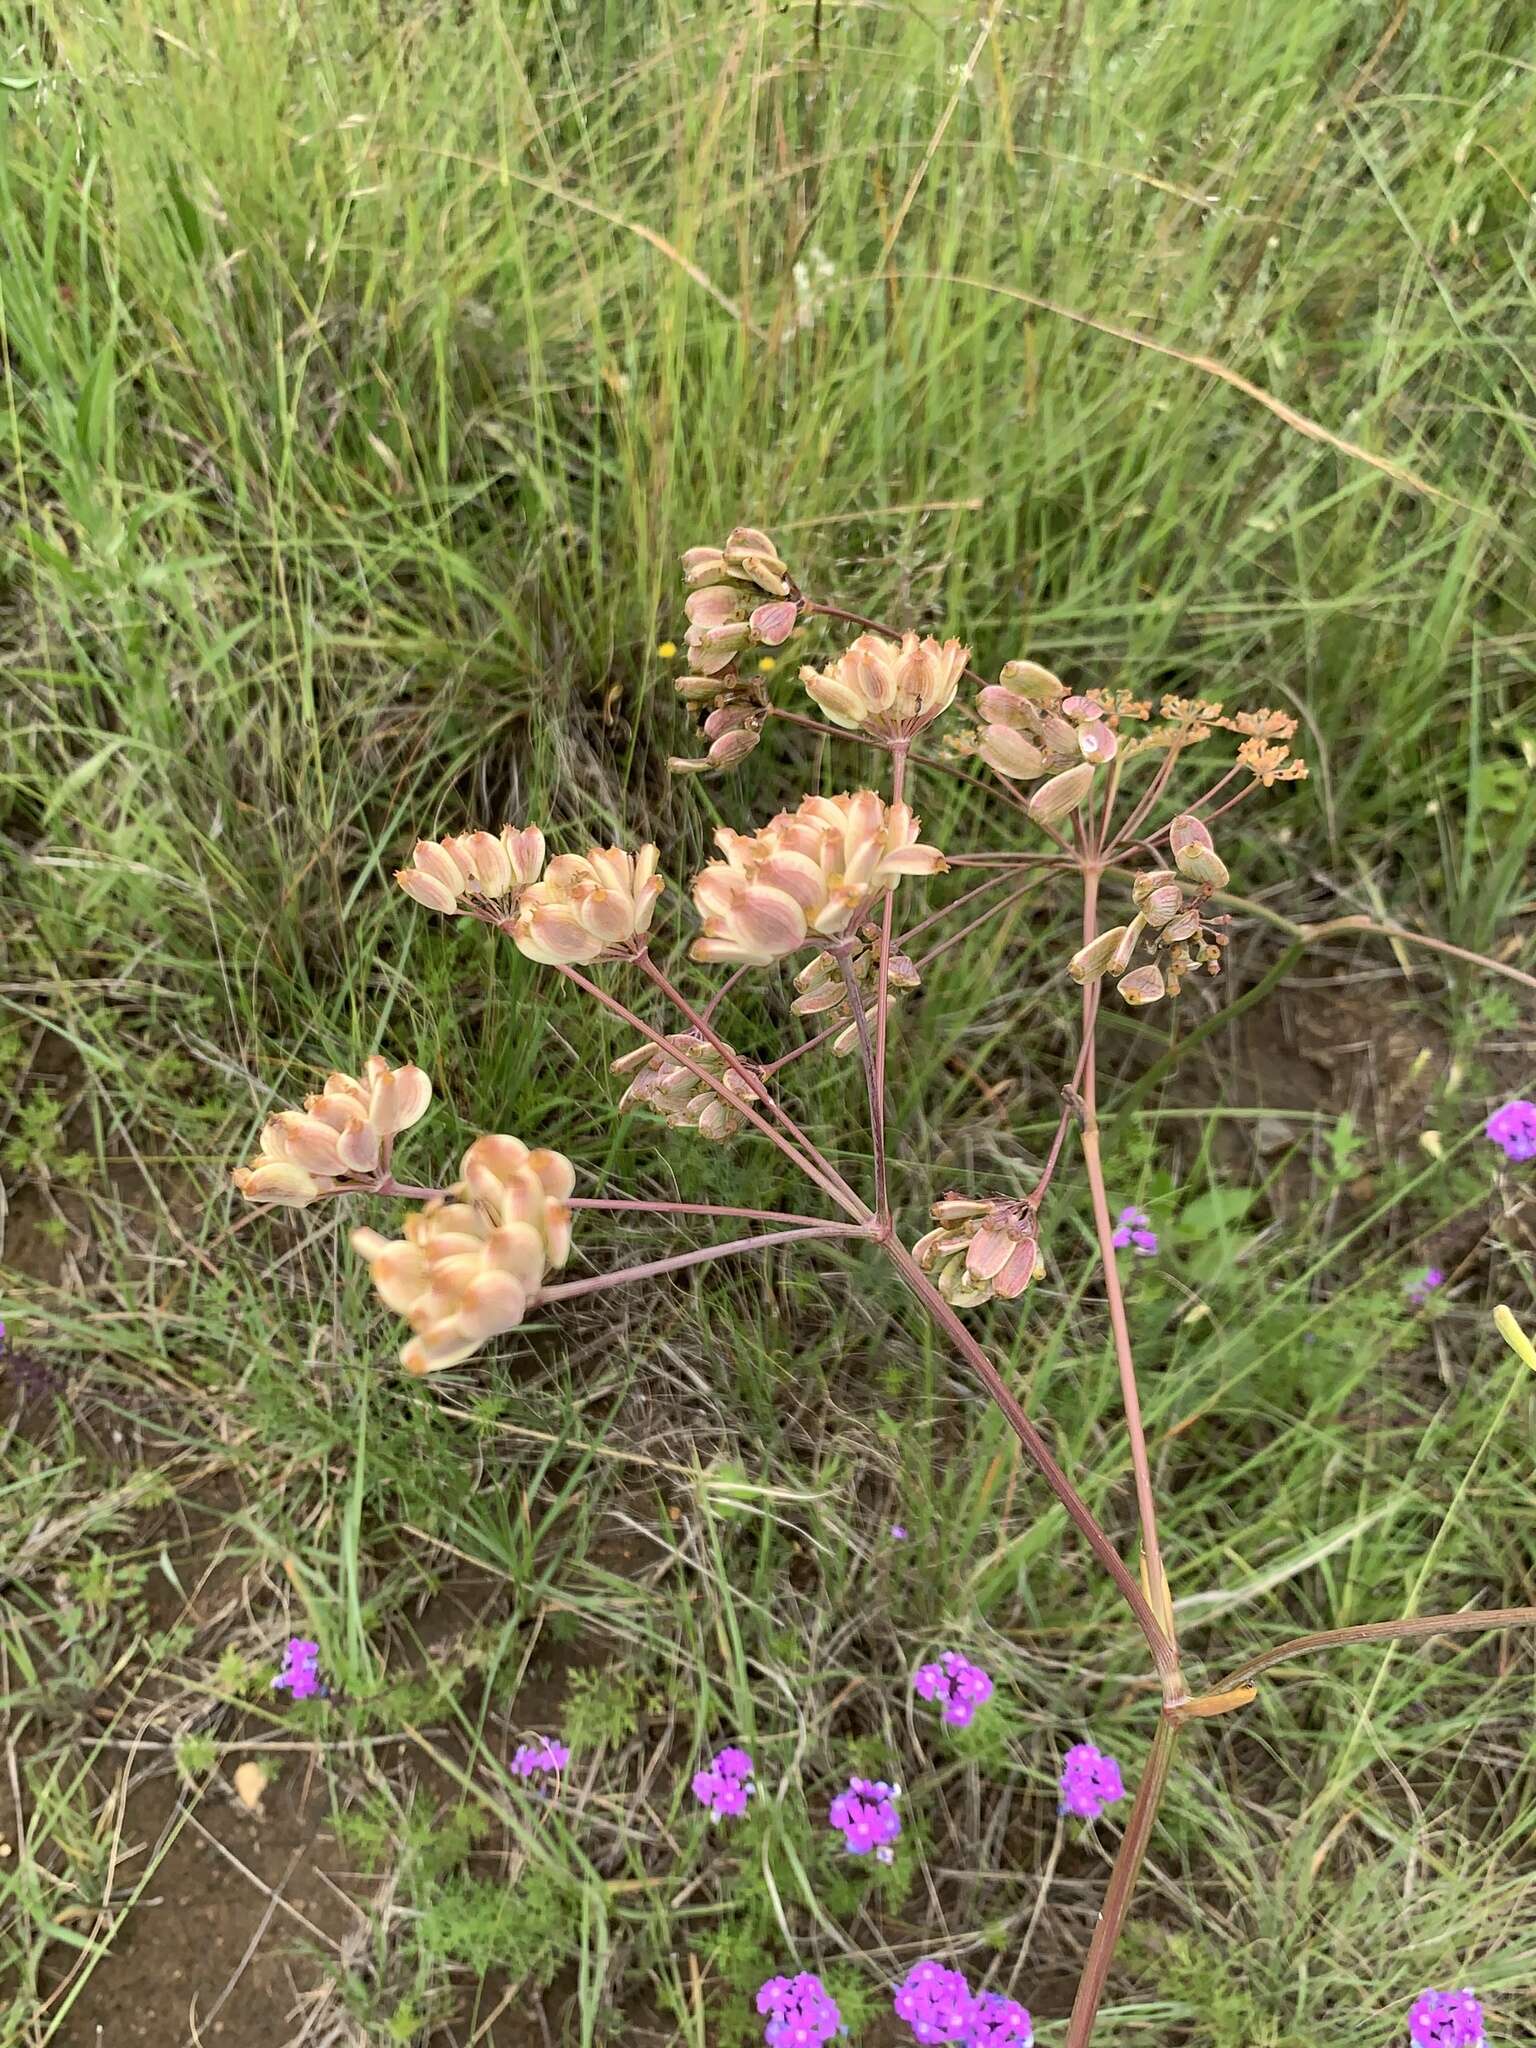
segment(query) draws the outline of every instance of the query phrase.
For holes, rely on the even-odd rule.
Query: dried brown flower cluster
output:
[[[744,676],[732,667],[715,676],[683,675],[675,684],[682,702],[700,716],[699,732],[710,743],[703,757],[670,757],[669,770],[678,775],[697,775],[728,770],[738,766],[757,747],[769,708],[766,690],[759,676]]]
[[[615,957],[644,942],[665,883],[657,873],[659,851],[653,844],[642,845],[634,855],[616,847],[589,849],[585,855],[561,855],[551,861],[542,879],[527,886],[519,896],[512,934],[514,942],[527,958],[546,965],[578,965]]]
[[[699,547],[688,549],[681,560],[690,593],[684,606],[689,623],[685,638],[689,668],[702,675],[718,674],[732,666],[743,652],[755,645],[777,646],[787,639],[796,622],[798,603],[784,562],[778,555],[768,534],[745,526],[732,531],[723,548]]]
[[[328,1075],[323,1091],[306,1097],[303,1110],[285,1110],[269,1118],[261,1134],[259,1158],[232,1173],[233,1184],[248,1201],[272,1206],[304,1207],[326,1195],[372,1187],[387,1169],[394,1137],[420,1120],[431,1104],[430,1078],[414,1064],[392,1069],[381,1055],[372,1055],[366,1063],[362,1080],[338,1071]]]
[[[794,977],[798,994],[790,1007],[795,1015],[821,1017],[827,1025],[847,1020],[832,1042],[834,1052],[848,1054],[858,1046],[861,1036],[838,955],[821,951]],[[875,1004],[878,992],[880,927],[868,923],[859,930],[858,941],[847,956],[848,973],[860,995],[861,1006],[868,1020]],[[908,955],[894,944],[888,955],[887,988],[893,994],[909,993],[922,986],[919,973]]]
[[[1290,744],[1299,724],[1292,714],[1264,707],[1228,715],[1221,702],[1166,694],[1160,699],[1157,716],[1161,722],[1155,729],[1129,736],[1121,732],[1120,755],[1125,760],[1147,751],[1198,746],[1221,730],[1238,735],[1241,741],[1236,753],[1236,762],[1266,788],[1280,782],[1305,780],[1308,773],[1305,761],[1290,754]],[[1123,722],[1146,723],[1153,717],[1150,703],[1123,695],[1115,700],[1113,717],[1118,726]]]
[[[810,695],[833,723],[847,730],[890,739],[916,736],[953,703],[970,651],[953,638],[943,643],[908,632],[897,643],[876,634],[862,633],[830,668],[801,667],[800,676]]]
[[[1151,870],[1137,875],[1132,886],[1136,915],[1130,924],[1107,929],[1072,957],[1068,970],[1079,983],[1088,983],[1107,973],[1117,976],[1117,990],[1124,1000],[1136,1008],[1178,993],[1184,979],[1198,968],[1217,975],[1226,938],[1219,924],[1206,917],[1204,908],[1212,892],[1226,884],[1229,872],[1215,850],[1208,828],[1194,816],[1183,813],[1172,822],[1169,840],[1177,871]],[[1156,952],[1156,959],[1134,968],[1130,964],[1144,937]]]
[[[405,1318],[414,1334],[399,1354],[407,1372],[424,1375],[462,1362],[491,1337],[520,1325],[548,1269],[563,1266],[570,1249],[571,1213],[565,1202],[574,1187],[574,1169],[563,1155],[544,1149],[531,1150],[514,1137],[494,1133],[477,1139],[466,1151],[452,1201],[437,1199],[406,1220],[404,1238],[390,1239],[366,1227],[352,1231],[351,1242],[369,1265],[375,1287],[387,1305]]]
[[[738,1105],[752,1102],[751,1085],[699,1031],[691,1029],[669,1035],[666,1050],[646,1043],[612,1061],[612,1072],[634,1074],[619,1103],[619,1109],[644,1108],[660,1116],[673,1128],[697,1130],[704,1138],[721,1143],[739,1134],[746,1120]]]
[[[685,650],[690,670],[675,685],[684,704],[699,714],[701,734],[709,746],[701,757],[672,757],[668,766],[677,774],[696,775],[725,771],[738,766],[757,746],[769,706],[761,678],[740,673],[739,658],[751,648],[781,646],[795,627],[801,602],[770,536],[756,528],[737,527],[722,548],[704,546],[688,549],[681,560],[687,585]]]
[[[697,960],[765,965],[792,954],[811,939],[840,939],[854,927],[873,899],[904,876],[937,874],[947,865],[938,849],[919,841],[919,821],[905,803],[887,803],[867,790],[833,797],[807,796],[793,812],[781,813],[753,835],[720,828],[714,837],[725,858],[705,866],[693,884],[693,898],[703,923],[703,934],[691,950]]]
[[[486,831],[474,831],[436,841],[420,840],[414,850],[411,866],[396,872],[395,879],[404,892],[426,907],[447,914],[471,914],[475,909],[499,911],[518,890],[537,879],[543,867],[546,847],[543,833],[537,827],[517,828],[505,824],[498,836]]]
[[[932,1275],[943,1296],[956,1307],[978,1306],[994,1297],[1013,1301],[1046,1271],[1038,1243],[1038,1217],[1029,1200],[975,1199],[951,1192],[932,1206],[931,1214],[937,1226],[914,1244],[912,1254],[921,1268]]]

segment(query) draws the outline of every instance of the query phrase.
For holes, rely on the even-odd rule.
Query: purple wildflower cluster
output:
[[[728,1746],[717,1753],[709,1765],[695,1774],[692,1781],[692,1789],[700,1804],[710,1809],[710,1818],[717,1822],[723,1818],[737,1818],[744,1814],[755,1790],[753,1758],[742,1748]]]
[[[1432,1292],[1444,1285],[1445,1275],[1441,1268],[1430,1266],[1410,1287],[1408,1297],[1410,1304],[1415,1307],[1423,1307]]]
[[[767,2019],[763,2037],[768,2048],[817,2048],[842,2030],[841,2014],[817,1975],[803,1971],[792,1978],[780,1976],[767,1980],[757,1994],[756,2010]]]
[[[1120,1211],[1111,1241],[1116,1249],[1132,1249],[1139,1256],[1151,1256],[1159,1251],[1159,1239],[1151,1227],[1151,1218],[1145,1211],[1133,1205],[1128,1205]]]
[[[1487,1119],[1485,1130],[1487,1138],[1502,1148],[1509,1160],[1523,1163],[1536,1158],[1536,1103],[1523,1099],[1515,1099],[1502,1106]]]
[[[963,1973],[926,1958],[913,1966],[894,1993],[894,2010],[920,2044],[959,2044],[959,2048],[1032,2048],[1032,2016],[1021,2003],[993,1990],[972,1994]],[[757,2011],[765,2017],[765,2048],[819,2048],[843,2030],[839,2009],[816,1974],[769,1978],[757,1994]],[[903,1826],[896,1805],[898,1786],[855,1777],[830,1803],[829,1822],[843,1833],[848,1852],[890,1863]],[[1407,2018],[1413,2048],[1485,2048],[1482,2006],[1470,1990],[1445,1991],[1429,1988],[1416,2000]],[[1092,1820],[1126,1794],[1119,1763],[1089,1742],[1069,1748],[1060,1777],[1061,1811]],[[942,1702],[945,1721],[965,1726],[994,1690],[991,1678],[957,1651],[948,1651],[913,1675],[918,1695]],[[753,1758],[745,1749],[727,1745],[692,1780],[693,1793],[715,1821],[743,1816],[755,1790]],[[274,1685],[297,1700],[326,1695],[319,1673],[319,1645],[306,1639],[290,1638]],[[570,1748],[557,1740],[541,1737],[516,1749],[512,1773],[525,1780],[560,1774],[570,1765]],[[1431,1267],[1414,1293],[1440,1285],[1444,1276]]]
[[[943,1652],[938,1660],[919,1667],[913,1678],[914,1688],[921,1698],[942,1702],[944,1721],[954,1726],[967,1726],[973,1718],[975,1711],[991,1697],[994,1687],[989,1675],[958,1652],[952,1650]]]
[[[571,1753],[568,1746],[551,1739],[540,1737],[534,1742],[519,1745],[514,1755],[511,1767],[514,1775],[524,1779],[557,1774],[564,1771],[569,1763]]]
[[[1482,2006],[1470,1990],[1442,1991],[1431,1988],[1425,1990],[1410,2009],[1408,2020],[1409,2035],[1416,2048],[1482,2048],[1485,2040]]]
[[[920,2043],[959,2043],[964,2048],[1030,2048],[1033,2037],[1031,2016],[1025,2007],[995,1990],[973,1994],[963,1974],[928,1958],[914,1965],[894,1994],[894,2009]]]
[[[1033,2038],[1031,2014],[1020,2003],[996,1991],[982,1991],[973,2002],[968,2028],[963,2038],[966,2048],[1030,2048]]]
[[[1125,1788],[1119,1764],[1092,1744],[1085,1743],[1074,1746],[1067,1751],[1060,1782],[1062,1811],[1089,1820],[1097,1819],[1105,1807],[1125,1797]]]
[[[916,1963],[893,1994],[896,2015],[907,2024],[918,2042],[926,2044],[963,2041],[974,1999],[963,1973],[947,1968],[931,1958]]]
[[[899,1796],[899,1788],[886,1782],[852,1778],[846,1790],[832,1799],[828,1818],[833,1827],[843,1832],[848,1852],[857,1856],[873,1852],[878,1861],[889,1864],[893,1859],[893,1844],[901,1834],[901,1821],[894,1802]]]
[[[325,1695],[327,1689],[322,1685],[319,1675],[319,1647],[316,1642],[292,1637],[286,1646],[283,1665],[278,1675],[271,1681],[272,1689],[287,1689],[293,1699],[298,1700]]]

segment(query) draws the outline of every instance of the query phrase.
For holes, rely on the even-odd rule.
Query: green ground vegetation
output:
[[[759,1262],[575,1304],[433,1386],[406,1382],[335,1210],[253,1219],[226,1191],[265,1114],[379,1047],[428,1068],[439,1099],[401,1159],[429,1179],[485,1128],[559,1145],[584,1189],[792,1207],[799,1191],[760,1145],[714,1149],[614,1112],[620,1031],[486,935],[415,911],[387,880],[418,834],[539,817],[561,845],[649,832],[682,879],[710,835],[858,773],[852,752],[779,727],[732,781],[669,782],[687,738],[658,642],[681,634],[676,553],[746,517],[771,528],[809,589],[970,640],[983,671],[1027,653],[1075,678],[1291,708],[1313,779],[1240,811],[1222,848],[1245,895],[1294,919],[1383,912],[1530,969],[1533,676],[1531,51],[1519,7],[1106,1],[1054,8],[570,1],[41,4],[3,9],[3,985],[4,1310],[14,1351],[0,1451],[6,1785],[1,2035],[72,2048],[180,1842],[248,1753],[328,1823],[312,1849],[364,1904],[328,1945],[278,1911],[261,1942],[325,1995],[336,2041],[511,2040],[541,1994],[560,2040],[734,2041],[769,1970],[819,1966],[858,2031],[916,1956],[941,1953],[1027,1998],[1055,2043],[1118,1831],[1056,1835],[1059,1754],[1088,1733],[1137,1771],[1154,1711],[1135,1632],[991,1412],[864,1262]],[[1530,1088],[1530,1000],[1475,969],[1353,938],[1308,951],[1268,1001],[1243,1006],[1285,941],[1252,915],[1236,922],[1222,1028],[1178,1055],[1205,993],[1104,1027],[1111,1193],[1152,1212],[1163,1249],[1129,1276],[1168,1562],[1195,1666],[1213,1674],[1299,1630],[1536,1596],[1535,1385],[1491,1334],[1491,1304],[1530,1305],[1536,1205],[1479,1132],[1492,1103]],[[1515,1635],[1346,1653],[1274,1675],[1253,1707],[1186,1744],[1101,2039],[1264,2048],[1392,2043],[1424,1983],[1476,1983],[1500,2044],[1536,2041],[1534,1647]],[[1046,895],[960,948],[898,1014],[891,1062],[905,1232],[946,1185],[1022,1173],[1046,1142],[1072,1041],[1071,906]],[[976,1323],[1119,1538],[1133,1540],[1129,1472],[1085,1202],[1070,1171],[1046,1218],[1047,1281]],[[908,1828],[889,1871],[848,1864],[821,1818],[839,1779],[896,1762]],[[997,1705],[963,1735],[916,1714],[910,1667],[950,1641],[989,1666]],[[853,1064],[818,1056],[797,1069],[797,1103],[856,1176],[867,1148]],[[765,1789],[747,1823],[709,1830],[686,1790],[704,1753],[735,1737],[756,1752]],[[509,1742],[557,1725],[577,1754],[560,1799],[539,1807],[507,1780]],[[1013,830],[976,792],[932,780],[917,800],[941,845]],[[317,1637],[336,1699],[289,1710],[267,1688],[288,1633]],[[728,999],[743,1051],[793,1042],[773,976]],[[583,1225],[593,1264],[675,1248],[667,1232]],[[691,918],[674,891],[658,922],[680,966]],[[1404,1291],[1432,1260],[1451,1280],[1423,1314]],[[1158,1085],[1117,1116],[1116,1093],[1170,1050]]]

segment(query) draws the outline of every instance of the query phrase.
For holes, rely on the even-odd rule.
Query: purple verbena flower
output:
[[[750,1754],[740,1748],[728,1747],[718,1752],[709,1765],[695,1774],[692,1781],[692,1788],[700,1803],[710,1809],[710,1819],[736,1818],[744,1814],[755,1789],[753,1778],[754,1765]]]
[[[1525,1162],[1536,1158],[1536,1103],[1523,1099],[1513,1099],[1489,1116],[1485,1125],[1486,1137],[1502,1148],[1510,1161]]]
[[[1060,1780],[1062,1810],[1082,1818],[1096,1819],[1104,1808],[1126,1796],[1119,1764],[1092,1744],[1073,1745],[1067,1752]]]
[[[973,1999],[963,1973],[947,1968],[931,1958],[916,1963],[894,1993],[894,2012],[909,2026],[918,2043],[942,2043],[963,2041],[971,2018]]]
[[[1482,2006],[1470,1990],[1442,1991],[1431,1988],[1424,1991],[1410,2009],[1408,2020],[1409,2035],[1416,2048],[1482,2048],[1485,2040]]]
[[[1427,1268],[1421,1277],[1411,1285],[1408,1298],[1411,1306],[1422,1307],[1426,1302],[1430,1293],[1444,1285],[1445,1275],[1440,1268],[1432,1266]]]
[[[555,1740],[541,1737],[534,1742],[519,1745],[514,1755],[511,1768],[515,1775],[525,1779],[563,1772],[568,1766],[571,1753],[569,1747]]]
[[[791,1978],[778,1976],[765,1981],[756,1997],[756,2010],[767,2019],[763,2036],[768,2048],[816,2048],[833,2039],[843,2026],[839,2009],[815,1974],[802,1972]]]
[[[318,1672],[319,1648],[318,1643],[293,1637],[286,1646],[282,1669],[272,1681],[272,1689],[287,1689],[295,1700],[325,1695],[326,1689],[321,1683]]]
[[[890,1531],[891,1539],[896,1542],[905,1542],[908,1538],[908,1532],[905,1526],[899,1523],[893,1523]]]
[[[1148,1256],[1158,1253],[1159,1239],[1151,1227],[1151,1219],[1146,1212],[1135,1206],[1126,1206],[1119,1214],[1112,1236],[1112,1245],[1118,1249],[1133,1249],[1138,1256]]]
[[[1029,2048],[1033,2040],[1032,2017],[1022,2004],[995,1991],[982,1991],[972,2001],[966,2030],[960,2038],[967,2048]]]
[[[921,1698],[940,1701],[943,1706],[943,1719],[951,1725],[964,1726],[970,1723],[977,1708],[991,1698],[994,1688],[990,1676],[958,1651],[944,1651],[937,1661],[919,1667],[913,1678],[914,1688]]]
[[[846,1790],[832,1800],[829,1810],[830,1824],[843,1832],[847,1851],[860,1856],[873,1851],[878,1861],[891,1863],[894,1853],[891,1846],[901,1833],[901,1820],[894,1803],[899,1794],[899,1788],[886,1782],[852,1778]]]

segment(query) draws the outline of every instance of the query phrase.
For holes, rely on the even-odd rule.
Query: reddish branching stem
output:
[[[868,1236],[866,1225],[822,1222],[794,1229],[751,1235],[567,1282],[541,1288],[535,1298],[538,1304],[561,1302],[672,1273],[734,1255],[839,1238]]]
[[[1091,1940],[1069,2021],[1065,2048],[1089,2048],[1110,1970],[1166,1786],[1179,1733],[1178,1725],[1166,1716],[1158,1723]]]
[[[1098,1125],[1097,1060],[1100,984],[1090,978],[1083,990],[1077,1059],[1046,1159],[1030,1194],[1012,1208],[1037,1213],[1058,1170],[1072,1121],[1078,1123],[1135,1490],[1144,1582],[1140,1584],[1078,1486],[1057,1461],[1039,1420],[1031,1418],[985,1347],[897,1234],[890,1202],[889,1089],[894,890],[884,885],[877,906],[873,890],[845,925],[850,935],[866,915],[878,915],[872,995],[855,980],[851,935],[828,942],[841,970],[867,1089],[875,1201],[872,1210],[767,1085],[774,1074],[846,1027],[840,1021],[764,1067],[744,1061],[716,1030],[712,1018],[745,969],[731,975],[697,1008],[648,953],[644,936],[657,883],[650,879],[644,917],[635,899],[627,939],[599,939],[589,950],[645,980],[688,1027],[663,1033],[609,989],[568,963],[556,969],[566,980],[721,1098],[740,1117],[843,1213],[843,1221],[783,1211],[635,1196],[572,1196],[570,1209],[628,1219],[659,1217],[747,1222],[775,1227],[538,1288],[535,1305],[551,1305],[777,1248],[876,1246],[936,1330],[978,1382],[1124,1601],[1143,1636],[1162,1689],[1163,1705],[1089,1948],[1066,2036],[1066,2048],[1088,2048],[1183,1727],[1248,1708],[1261,1673],[1322,1650],[1536,1624],[1536,1606],[1413,1617],[1331,1630],[1290,1640],[1241,1664],[1218,1685],[1192,1697],[1185,1685],[1170,1590],[1159,1539],[1156,1501],[1126,1307],[1119,1276]],[[1160,860],[1165,846],[1182,874],[1199,858],[1199,826],[1220,819],[1283,769],[1280,756],[1245,748],[1234,766],[1170,820],[1150,824],[1201,721],[1195,710],[1168,713],[1177,723],[1148,782],[1117,825],[1123,772],[1135,756],[1118,750],[1105,776],[1058,774],[1049,808],[1070,819],[1071,841],[1004,777],[982,780],[945,757],[917,753],[911,739],[928,716],[903,713],[884,734],[850,733],[798,711],[772,705],[768,715],[819,737],[868,745],[891,762],[889,806],[903,803],[912,769],[945,773],[1030,819],[1054,850],[954,855],[949,865],[986,871],[986,877],[919,921],[901,936],[901,947],[990,893],[994,900],[934,944],[916,965],[923,968],[995,918],[1006,914],[1047,877],[1069,871],[1079,875],[1082,891],[1082,946],[1091,947],[1099,933],[1099,893],[1106,872],[1137,874],[1128,859]],[[519,918],[505,912],[537,887],[522,874],[529,839],[542,844],[542,834],[508,830],[499,844],[484,832],[419,848],[409,892],[438,908],[462,910],[508,936],[518,936]],[[1219,900],[1277,926],[1291,940],[1287,954],[1242,1001],[1256,1000],[1307,944],[1356,932],[1417,945],[1536,989],[1536,975],[1409,928],[1352,915],[1309,926],[1259,903],[1218,889]],[[373,1193],[432,1204],[461,1191],[397,1182],[390,1169],[391,1137],[384,1137],[370,1175],[350,1177],[327,1194]],[[894,642],[903,637],[894,627],[839,606],[805,598],[789,587],[802,613],[844,622]],[[1155,1062],[1121,1097],[1122,1113],[1159,1082],[1166,1062]],[[305,1200],[306,1167],[294,1178],[291,1160],[285,1186],[266,1185],[282,1198]],[[767,573],[756,555],[758,588],[783,596],[782,564]],[[611,879],[617,849],[591,857],[608,865],[601,895],[622,899],[622,887]],[[1062,747],[1039,720],[1041,760],[1062,758]],[[1101,731],[1090,743],[1085,726],[1079,738],[1085,754],[1100,760],[1109,741]],[[845,860],[847,872],[888,877],[901,869]],[[773,946],[754,943],[736,957],[778,957]],[[1183,1038],[1184,1050],[1214,1027],[1209,1019]],[[509,873],[520,876],[523,897],[511,897]],[[799,886],[807,881],[804,867],[783,872]],[[718,1065],[715,1071],[696,1055],[706,1048]],[[805,934],[805,920],[790,927],[791,941]],[[1153,881],[1144,892],[1157,897],[1163,885]],[[1172,910],[1158,929],[1174,930]],[[1154,921],[1149,907],[1137,929]],[[925,872],[936,866],[924,848]],[[1075,963],[1091,976],[1093,961]],[[1128,1001],[1137,992],[1122,979]],[[1069,700],[1058,690],[1065,719]],[[435,1211],[426,1226],[445,1220]],[[972,683],[986,680],[967,668]]]
[[[887,1059],[894,890],[887,890],[883,903],[878,950],[874,1053],[871,1089],[872,1116],[875,1128],[876,1217],[885,1222],[890,1216],[885,1132]],[[906,744],[892,750],[891,804],[902,802],[907,766]]]
[[[840,1020],[763,1068],[750,1067],[715,1032],[711,1020],[734,975],[696,1010],[640,945],[633,962],[723,1062],[747,1096],[726,1098],[782,1155],[854,1220],[838,1223],[781,1212],[635,1198],[577,1198],[572,1207],[621,1213],[733,1218],[787,1226],[545,1288],[536,1299],[549,1304],[760,1250],[842,1240],[872,1242],[989,1397],[1121,1596],[1145,1638],[1165,1702],[1097,1921],[1068,2027],[1065,2048],[1088,2048],[1183,1726],[1246,1707],[1260,1672],[1318,1649],[1536,1622],[1536,1608],[1519,1608],[1371,1624],[1295,1639],[1240,1666],[1218,1687],[1191,1698],[1182,1673],[1125,1302],[1119,1279],[1097,1118],[1098,983],[1084,987],[1078,1055],[1052,1142],[1029,1202],[1037,1211],[1057,1172],[1070,1126],[1078,1122],[1134,1482],[1144,1584],[1138,1580],[979,1340],[895,1233],[890,1207],[888,1117],[893,891],[881,901],[873,999],[855,983],[848,941],[830,948],[841,967],[868,1095],[875,1198],[872,1212],[767,1087],[771,1076],[847,1027]],[[901,947],[1022,871],[1023,878],[923,955],[922,967],[1001,914],[1052,873],[1076,872],[1082,884],[1082,944],[1096,938],[1101,877],[1137,856],[1156,862],[1169,837],[1172,820],[1139,835],[1169,788],[1186,743],[1176,734],[1143,791],[1117,826],[1123,762],[1117,760],[1073,820],[1071,844],[1002,778],[984,782],[948,760],[915,753],[908,739],[846,733],[800,713],[774,706],[771,715],[819,736],[870,744],[892,759],[890,801],[903,800],[909,762],[957,777],[1031,817],[1055,851],[956,855],[949,864],[992,871],[976,885],[902,934]],[[1421,934],[1354,916],[1305,927],[1245,898],[1224,899],[1285,929],[1296,951],[1310,941],[1356,930],[1419,944],[1536,987],[1536,977]],[[565,977],[725,1097],[721,1080],[586,976],[566,966]],[[1216,804],[1243,769],[1235,766],[1185,809],[1209,821],[1222,817],[1260,785],[1252,775],[1223,803]],[[881,621],[832,604],[800,598],[801,610],[896,640],[901,634]],[[383,1176],[380,1190],[427,1200],[440,1191],[398,1186]]]
[[[1083,1109],[1081,1138],[1134,1475],[1144,1565],[1152,1606],[1171,1639],[1173,1633],[1172,1610],[1158,1537],[1155,1501],[1128,1323],[1118,1269],[1097,1129],[1096,1029],[1100,986],[1092,981],[1083,988],[1081,1085]],[[1082,943],[1086,947],[1096,936],[1100,868],[1089,862],[1083,869]],[[1175,1646],[1172,1668],[1159,1666],[1167,1698],[1183,1690]]]

